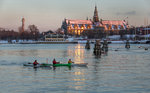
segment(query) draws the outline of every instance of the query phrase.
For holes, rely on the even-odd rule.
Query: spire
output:
[[[95,4],[95,7],[93,19],[94,22],[99,22],[98,11],[97,10],[97,6]]]
[[[22,18],[22,32],[24,32],[25,20],[25,18]]]

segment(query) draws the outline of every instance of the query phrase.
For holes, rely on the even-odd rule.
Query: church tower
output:
[[[98,11],[97,10],[97,6],[95,6],[94,14],[93,19],[94,22],[99,22]]]
[[[22,18],[22,32],[24,32],[25,20],[25,18]]]

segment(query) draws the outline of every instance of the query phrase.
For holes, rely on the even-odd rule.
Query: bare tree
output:
[[[39,32],[39,28],[38,30],[37,26],[33,25],[29,25],[28,28],[31,32]]]
[[[30,34],[31,39],[38,40],[39,36],[39,28],[38,30],[37,26],[33,25],[29,25],[28,27]]]

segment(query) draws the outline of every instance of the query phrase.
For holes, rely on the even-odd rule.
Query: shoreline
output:
[[[8,41],[0,41],[0,44],[86,44],[87,41],[83,40],[85,41],[80,40],[82,41],[28,41],[14,42],[9,43]],[[131,41],[130,39],[129,43],[132,44],[150,44],[150,40],[136,41]],[[127,42],[125,41],[122,40],[118,41],[108,41],[108,44],[124,44]],[[91,41],[90,44],[94,44],[95,42],[96,41]],[[103,43],[102,40],[101,43]]]

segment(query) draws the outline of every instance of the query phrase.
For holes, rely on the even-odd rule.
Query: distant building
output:
[[[146,27],[141,29],[142,31],[142,35],[145,35],[150,34],[150,27]]]
[[[117,31],[126,30],[128,28],[128,24],[127,23],[125,20],[105,20],[99,19],[97,8],[97,6],[95,6],[94,14],[93,19],[94,20],[79,20],[65,19],[62,24],[62,27],[65,33],[65,34],[74,35],[78,35],[78,36],[82,35],[83,32],[88,31],[93,31],[97,30],[106,31],[104,32],[109,31]]]
[[[45,41],[65,41],[65,39],[64,35],[56,34],[48,34],[46,35],[45,36]]]
[[[65,19],[65,21],[67,25],[67,34],[76,35],[81,35],[82,32],[87,29],[94,29],[93,26],[93,25],[92,21],[88,20],[71,20]]]

